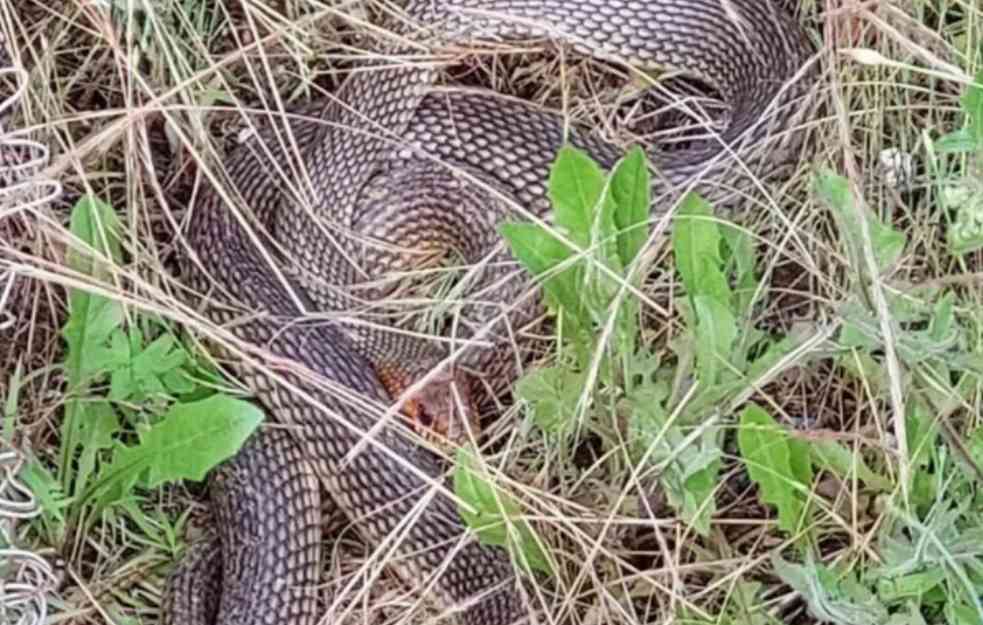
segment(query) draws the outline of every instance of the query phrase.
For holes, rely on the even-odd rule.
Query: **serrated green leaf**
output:
[[[141,352],[137,356],[134,361],[134,366],[141,375],[154,375],[163,373],[179,367],[184,364],[186,357],[184,350],[178,345],[174,336],[170,334],[163,334],[157,338]]]
[[[668,384],[661,382],[644,382],[632,391],[627,400],[631,408],[631,413],[629,419],[629,439],[631,446],[633,461],[641,462],[653,441],[663,434],[668,415],[663,404],[669,393]],[[650,456],[649,463],[658,463],[658,456]]]
[[[543,367],[530,371],[517,381],[515,388],[516,396],[530,405],[533,422],[546,433],[559,434],[566,431],[575,421],[577,404],[585,383],[586,374],[574,371],[567,367]]]
[[[636,146],[619,162],[612,174],[611,191],[615,203],[614,222],[618,231],[617,242],[619,258],[623,267],[628,267],[641,251],[648,238],[650,229],[647,225],[650,212],[650,177],[647,161],[643,150]]]
[[[858,349],[868,352],[878,349],[881,344],[880,338],[875,319],[864,311],[848,311],[844,308],[842,317],[843,322],[837,338],[839,346],[846,349]]]
[[[167,390],[163,377],[181,367],[187,360],[187,353],[171,334],[163,334],[143,349],[137,341],[132,356],[126,364],[115,369],[112,374],[110,396],[114,401],[135,400],[139,401],[152,396],[164,394]]]
[[[73,488],[74,492],[84,492],[89,479],[93,476],[95,470],[98,452],[111,448],[113,444],[113,437],[121,430],[118,416],[109,403],[103,400],[96,400],[89,402],[79,402],[79,446],[80,452],[79,456],[77,477]]]
[[[100,506],[106,506],[119,501],[127,495],[137,483],[147,488],[154,488],[163,483],[186,479],[201,481],[214,466],[234,455],[251,434],[258,428],[264,417],[260,409],[248,402],[223,395],[214,395],[206,399],[191,403],[174,405],[160,422],[150,427],[143,435],[140,443],[132,447],[117,446],[111,462],[100,471],[100,480],[93,488]]]
[[[788,436],[769,414],[754,404],[742,411],[738,434],[739,447],[750,477],[760,488],[762,499],[777,508],[779,526],[784,532],[793,533],[801,523],[805,504],[799,489],[807,485],[802,484],[792,467],[793,462]],[[802,464],[799,459],[795,464]]]

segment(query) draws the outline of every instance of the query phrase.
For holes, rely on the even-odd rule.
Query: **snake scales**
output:
[[[609,168],[622,152],[595,136],[566,128],[561,116],[487,92],[436,88],[437,66],[410,61],[421,50],[411,42],[463,44],[476,40],[552,39],[591,55],[619,60],[640,68],[677,68],[708,83],[731,108],[726,126],[718,135],[667,155],[653,150],[655,199],[663,203],[689,184],[711,195],[777,173],[801,145],[792,132],[816,77],[806,66],[812,49],[799,24],[772,0],[426,0],[410,2],[401,34],[403,49],[389,52],[382,67],[352,73],[334,97],[316,107],[316,120],[293,117],[287,124],[274,123],[232,156],[226,167],[231,198],[211,189],[189,223],[189,284],[206,295],[207,313],[241,348],[261,347],[257,363],[235,367],[280,427],[258,435],[213,477],[211,492],[220,539],[195,546],[170,580],[164,608],[164,623],[312,623],[317,621],[320,483],[377,553],[387,554],[397,574],[430,592],[464,623],[499,625],[524,619],[528,613],[506,553],[478,544],[463,527],[451,496],[441,488],[440,465],[389,420],[380,426],[379,416],[390,401],[378,374],[380,358],[394,360],[420,354],[416,341],[326,322],[312,311],[370,310],[374,290],[355,288],[378,278],[378,269],[407,262],[400,249],[451,245],[473,258],[508,259],[495,245],[495,225],[518,206],[542,217],[548,210],[545,180],[560,145],[576,144]],[[515,280],[503,280],[489,292],[500,302],[515,296]],[[475,312],[472,320],[491,327],[498,310]],[[480,367],[482,350],[464,354]]]

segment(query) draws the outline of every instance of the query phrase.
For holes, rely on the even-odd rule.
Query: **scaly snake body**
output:
[[[479,545],[463,526],[451,496],[441,488],[441,467],[395,425],[378,421],[389,401],[376,373],[379,359],[406,357],[430,348],[383,333],[349,329],[311,317],[313,311],[363,310],[377,291],[357,288],[405,260],[400,249],[428,244],[420,232],[460,249],[471,262],[489,254],[493,268],[509,256],[493,250],[496,225],[505,217],[521,218],[523,209],[541,217],[549,210],[545,186],[550,166],[563,143],[576,144],[610,167],[621,151],[596,137],[566,128],[561,117],[491,93],[435,88],[436,66],[408,61],[419,49],[406,44],[406,57],[378,70],[354,72],[330,101],[321,105],[316,120],[274,124],[230,159],[227,182],[241,211],[230,211],[214,189],[194,212],[189,229],[189,283],[206,297],[208,317],[228,330],[241,348],[260,347],[263,365],[236,367],[273,419],[287,427],[260,435],[218,473],[211,490],[222,541],[196,548],[171,581],[164,611],[166,623],[272,623],[298,625],[316,622],[319,481],[378,553],[389,553],[396,572],[433,592],[444,607],[460,611],[462,623],[498,625],[523,619],[527,612],[506,553]],[[710,84],[730,107],[729,123],[719,136],[667,155],[654,152],[654,197],[661,207],[688,185],[717,197],[724,188],[766,178],[794,159],[800,143],[791,132],[816,75],[805,67],[812,50],[800,26],[771,0],[421,0],[406,9],[414,26],[403,28],[404,42],[417,39],[422,25],[447,43],[538,38],[557,40],[585,53],[625,61],[639,68],[668,67],[685,71]],[[518,293],[515,280],[493,280],[489,298],[507,302]],[[470,329],[496,325],[501,310],[472,312]],[[464,355],[479,367],[484,349]]]

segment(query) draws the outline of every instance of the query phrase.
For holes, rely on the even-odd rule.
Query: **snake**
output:
[[[400,11],[391,45],[352,71],[336,91],[298,113],[270,111],[263,126],[233,151],[188,214],[184,277],[233,371],[252,392],[272,420],[212,474],[209,489],[214,531],[192,546],[169,577],[162,602],[165,625],[269,623],[296,625],[325,622],[318,594],[322,503],[335,505],[391,571],[454,621],[469,625],[499,625],[528,621],[532,609],[527,585],[506,550],[484,544],[464,524],[439,457],[394,415],[396,405],[424,417],[472,402],[454,362],[481,370],[515,316],[528,316],[535,305],[515,304],[526,285],[495,229],[502,221],[549,217],[549,170],[562,146],[575,145],[606,168],[614,167],[625,151],[596,133],[567,124],[563,115],[489,90],[441,84],[440,52],[534,40],[551,42],[587,56],[642,72],[670,71],[667,83],[687,77],[709,87],[728,107],[722,126],[671,150],[647,145],[652,174],[653,216],[691,189],[713,197],[738,196],[750,186],[775,179],[800,159],[805,144],[798,129],[818,80],[810,37],[782,0],[412,0]],[[389,289],[382,278],[449,249],[486,268],[472,290],[485,296],[461,307],[463,347],[448,357],[457,342],[433,344],[409,333],[379,330],[373,319]],[[344,606],[332,602],[327,621]]]

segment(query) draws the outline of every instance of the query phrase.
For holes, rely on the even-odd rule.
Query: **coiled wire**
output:
[[[18,378],[16,372],[8,382],[8,398],[0,398],[0,623],[14,625],[41,625],[47,618],[47,596],[55,586],[56,578],[51,565],[37,553],[16,547],[16,528],[18,523],[41,514],[40,503],[21,478],[29,454],[17,448],[8,422],[17,416],[6,412],[9,407],[16,409]],[[38,173],[48,164],[48,147],[5,128],[11,112],[27,89],[28,73],[12,61],[0,32],[0,87],[6,91],[13,84],[12,93],[5,94],[0,102],[0,222],[30,210],[42,207],[60,195],[61,187],[57,181],[38,179]],[[16,275],[12,269],[0,267],[0,331],[10,328],[19,319],[16,311],[8,310]]]
[[[0,623],[22,625],[41,625],[47,617],[47,596],[56,582],[56,576],[50,564],[36,553],[13,546],[14,531],[17,522],[37,516],[40,512],[39,502],[30,490],[17,477],[25,461],[25,455],[11,446],[8,441],[0,440],[0,524]]]

